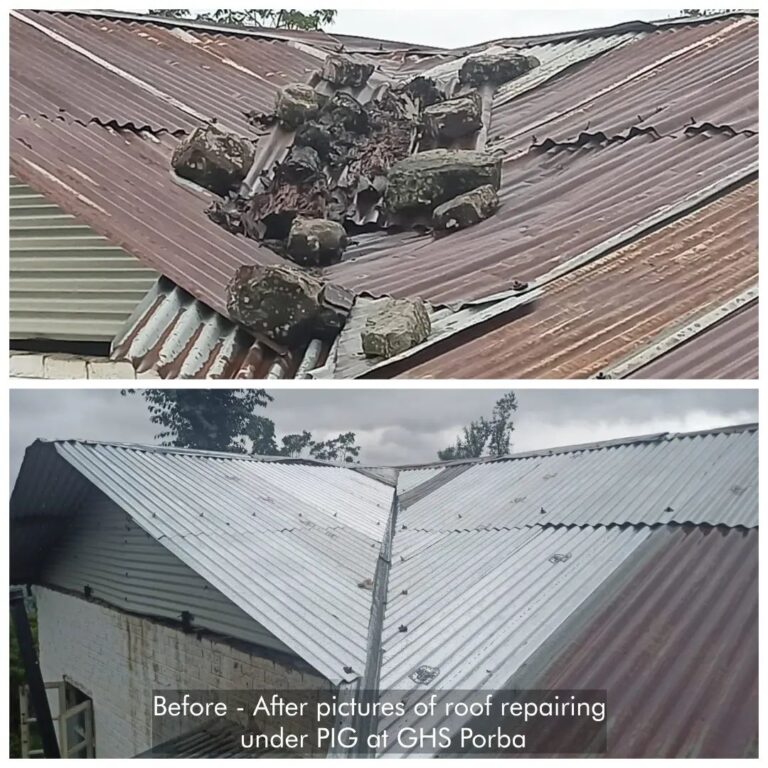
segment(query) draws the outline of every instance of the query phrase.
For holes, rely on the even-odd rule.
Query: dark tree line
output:
[[[309,431],[278,436],[273,420],[259,413],[274,399],[264,389],[233,390],[225,389],[191,390],[156,389],[124,392],[130,396],[140,396],[146,403],[152,423],[161,428],[156,437],[162,445],[212,451],[231,452],[260,456],[308,457],[331,462],[352,463],[357,461],[360,451],[354,432],[347,432],[326,440],[315,440]]]
[[[203,450],[238,453],[257,456],[282,456],[294,458],[302,457],[337,463],[354,463],[358,461],[360,450],[354,432],[345,432],[325,440],[316,440],[309,430],[278,436],[274,421],[261,413],[274,399],[265,389],[232,390],[228,389],[191,390],[154,389],[137,391],[129,390],[123,394],[141,397],[147,405],[151,422],[160,428],[156,436],[162,445]],[[440,460],[449,460],[508,455],[511,450],[511,436],[514,429],[513,416],[518,407],[515,392],[507,392],[496,402],[489,416],[483,416],[463,427],[454,444],[437,452]]]
[[[168,18],[200,20],[245,27],[266,27],[287,29],[318,30],[332,24],[337,16],[337,10],[323,9],[306,12],[293,9],[253,9],[249,10],[231,9],[218,9],[208,12],[197,12],[186,9],[156,9],[148,11],[150,15]]]

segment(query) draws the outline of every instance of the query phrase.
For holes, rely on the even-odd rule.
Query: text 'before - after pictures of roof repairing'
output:
[[[8,418],[9,758],[412,759],[759,759],[758,10],[629,10],[616,3],[604,9],[417,8],[392,0],[386,9],[9,9]]]

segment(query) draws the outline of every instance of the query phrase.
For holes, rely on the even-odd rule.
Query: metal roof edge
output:
[[[237,36],[247,36],[289,42],[299,41],[305,44],[311,45],[301,34],[295,35],[288,30],[282,32],[264,27],[239,27],[215,22],[199,21],[195,19],[180,19],[114,10],[79,9],[75,10],[53,9],[19,9],[24,11],[41,12],[52,14],[93,17],[174,27],[197,29],[218,34],[229,34]],[[333,37],[322,30],[317,30],[317,34],[326,34],[331,38]]]
[[[642,349],[601,371],[591,378],[600,379],[618,379],[626,377],[710,329],[746,308],[755,304],[759,298],[759,283],[754,285],[717,307],[709,310],[683,326],[672,330],[667,330]]]
[[[588,451],[633,444],[657,442],[711,435],[759,431],[759,422],[751,422],[686,432],[663,432],[547,448],[511,454],[499,457],[482,457],[474,459],[461,459],[413,464],[394,465],[388,468],[398,473],[409,470],[431,468],[445,468],[453,466],[499,462],[566,453]],[[38,445],[58,445],[70,443],[107,446],[145,452],[192,455],[201,457],[260,462],[291,463],[346,469],[358,472],[385,485],[393,485],[373,471],[382,468],[363,465],[339,464],[311,458],[242,454],[175,447],[104,441],[73,439],[52,439],[38,438],[25,449],[29,450]]]
[[[337,463],[311,458],[239,453],[186,448],[171,446],[164,446],[108,441],[88,440],[73,438],[68,439],[64,438],[57,439],[39,438],[28,446],[28,449],[36,445],[51,445],[55,447],[62,444],[73,443],[81,445],[104,446],[149,453],[176,454],[198,456],[202,458],[213,458],[256,462],[261,463],[286,463],[301,464],[331,468],[347,469],[358,472],[385,485],[392,486],[392,481],[386,479],[364,466],[347,463]]]
[[[498,457],[482,457],[475,459],[458,459],[445,462],[440,461],[417,465],[400,465],[396,468],[401,472],[413,469],[421,469],[433,467],[437,468],[470,464],[484,464],[553,455],[565,453],[590,451],[635,444],[668,441],[710,435],[757,431],[760,427],[758,422],[747,423],[679,433],[665,432],[605,440],[529,451]]]

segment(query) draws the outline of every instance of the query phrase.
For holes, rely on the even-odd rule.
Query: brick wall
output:
[[[161,376],[153,369],[138,374],[129,361],[114,361],[105,357],[91,357],[60,353],[42,353],[22,351],[11,351],[9,361],[9,374],[11,378],[66,379],[142,379],[146,378],[157,379]]]
[[[255,646],[251,652],[232,647],[224,641],[202,638],[145,618],[125,614],[111,608],[54,590],[39,587],[35,589],[39,624],[40,658],[44,681],[56,682],[65,678],[93,698],[96,757],[107,758],[130,757],[151,747],[151,709],[152,691],[157,689],[218,690],[274,689],[330,689],[329,683],[300,663],[295,665],[282,657],[278,660],[260,655]]]

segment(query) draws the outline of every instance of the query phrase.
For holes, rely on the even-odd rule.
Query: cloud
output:
[[[272,392],[275,401],[263,412],[275,421],[278,435],[308,429],[320,440],[348,431],[356,432],[363,462],[373,465],[405,464],[435,461],[437,451],[452,443],[463,425],[490,412],[496,400],[507,390],[458,388],[454,389],[380,390],[279,389]],[[598,389],[519,389],[512,450],[522,451],[657,432],[691,431],[757,420],[757,394],[755,390],[712,390]],[[123,397],[117,389],[49,390],[36,389],[11,391],[10,477],[15,478],[26,446],[38,438],[53,439],[70,438],[154,444],[156,431],[139,396]]]

